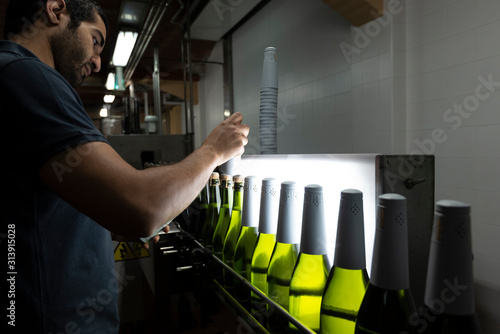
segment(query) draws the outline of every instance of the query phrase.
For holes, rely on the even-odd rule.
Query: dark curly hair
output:
[[[9,36],[28,31],[38,19],[43,18],[41,10],[45,5],[47,0],[11,0],[7,8],[5,19],[4,34],[4,39],[9,39]],[[79,27],[82,22],[96,22],[95,11],[101,17],[108,31],[108,20],[104,12],[98,3],[93,0],[66,0],[65,2],[71,21],[69,25],[69,29],[75,29]]]

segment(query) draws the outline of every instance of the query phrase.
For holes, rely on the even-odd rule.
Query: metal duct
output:
[[[125,83],[131,80],[133,74],[157,28],[166,12],[168,7],[172,0],[161,0],[159,1],[152,1],[152,2],[143,27],[139,34],[137,42],[125,71],[124,78]]]

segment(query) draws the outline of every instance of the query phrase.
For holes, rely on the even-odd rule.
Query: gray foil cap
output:
[[[261,180],[254,176],[247,176],[244,180],[243,203],[241,211],[242,217],[242,226],[253,227],[258,227],[259,223],[260,195],[261,197]]]
[[[335,266],[345,269],[357,270],[366,268],[365,246],[364,227],[363,202],[363,193],[355,189],[346,189],[341,192],[337,230],[334,263]]]
[[[300,198],[297,187],[295,182],[289,181],[285,181],[281,185],[278,219],[278,223],[276,241],[281,243],[290,244],[300,244],[300,222],[301,224],[299,208],[300,204],[299,200]]]
[[[406,198],[400,195],[391,193],[379,196],[379,202],[377,210],[377,220],[374,245],[371,275],[369,280],[376,286],[385,289],[392,290],[409,289],[409,283],[408,242],[408,234],[406,214]]]
[[[279,203],[279,192],[278,183],[276,179],[272,178],[266,178],[262,180],[261,199],[259,221],[259,233],[272,234],[276,234],[277,230],[278,209]]]
[[[313,255],[322,255],[327,254],[327,245],[325,219],[324,206],[323,189],[321,186],[312,184],[305,187],[303,207],[302,226],[300,252],[303,253]]]
[[[461,202],[450,200],[441,200],[436,203],[428,266],[426,286],[424,301],[434,312],[456,315],[470,315],[475,312],[474,301],[474,285],[473,276],[470,210],[470,205]]]

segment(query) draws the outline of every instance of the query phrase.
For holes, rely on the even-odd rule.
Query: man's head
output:
[[[34,29],[34,23],[40,19],[44,20],[44,11],[48,0],[11,0],[8,6],[5,19],[4,34],[4,39],[11,39],[13,35],[23,34],[24,33],[30,34],[37,33],[29,30]],[[92,0],[65,0],[66,7],[71,19],[70,28],[75,29],[79,27],[82,21],[93,22],[97,19],[96,12],[103,21],[106,27],[106,33],[108,29],[108,21],[106,15],[96,1]]]
[[[41,36],[46,37],[47,43],[43,46],[50,49],[51,65],[58,71],[74,86],[79,86],[91,72],[100,70],[100,53],[103,47],[108,28],[108,20],[99,5],[93,0],[11,0],[7,9],[4,33],[6,39],[14,40],[19,42],[40,43]]]

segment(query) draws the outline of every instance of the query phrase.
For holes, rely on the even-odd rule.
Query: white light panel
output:
[[[232,174],[240,174],[244,176],[256,176],[261,178],[272,177],[276,178],[280,183],[284,181],[295,181],[302,189],[309,184],[319,184],[324,188],[325,214],[327,226],[328,253],[331,264],[333,264],[340,197],[340,192],[345,189],[357,189],[363,192],[363,202],[365,233],[365,245],[367,268],[369,274],[371,267],[376,221],[376,154],[314,154],[310,155],[243,155],[240,164],[235,161],[232,165]]]

